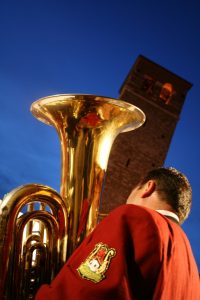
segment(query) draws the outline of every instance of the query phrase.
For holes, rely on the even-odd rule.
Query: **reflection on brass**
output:
[[[132,130],[140,126],[144,121],[144,115],[139,109],[132,105],[122,101],[107,98],[88,95],[58,95],[40,99],[32,104],[31,111],[35,117],[44,122],[55,127],[60,138],[61,144],[62,169],[61,178],[61,195],[67,207],[69,220],[68,225],[68,254],[69,256],[76,247],[88,233],[92,231],[97,222],[101,189],[107,165],[110,150],[114,140],[120,132]]]
[[[34,292],[41,283],[50,281],[73,251],[81,242],[95,227],[98,221],[105,216],[99,214],[100,198],[109,156],[113,141],[119,133],[136,129],[144,123],[145,119],[144,113],[138,108],[126,102],[109,98],[90,95],[56,95],[40,99],[32,104],[31,111],[35,117],[44,122],[55,127],[59,136],[61,144],[61,197],[53,189],[39,185],[28,185],[20,188],[7,195],[2,204],[2,214],[0,218],[0,233],[3,238],[0,250],[0,294],[7,295],[15,286],[14,299],[33,299]],[[21,209],[28,204],[27,212],[19,216]],[[35,210],[35,202],[40,202],[38,211]],[[19,286],[22,292],[19,297],[17,292]],[[6,296],[0,299],[13,299]],[[10,253],[11,261],[6,253]],[[16,256],[12,257],[15,251]],[[33,283],[30,291],[31,282]]]
[[[67,233],[67,211],[64,203],[60,195],[52,189],[48,187],[36,184],[31,184],[17,188],[6,195],[3,200],[1,205],[0,226],[0,299],[12,300],[33,299],[35,292],[42,283],[49,283],[54,277],[66,261]]]

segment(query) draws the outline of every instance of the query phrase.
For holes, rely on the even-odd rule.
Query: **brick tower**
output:
[[[166,157],[175,128],[177,124],[186,95],[192,85],[190,83],[159,65],[151,61],[143,56],[139,56],[121,87],[119,98],[135,105],[142,109],[146,116],[146,123],[141,127],[135,131],[124,133],[119,135],[114,143],[109,160],[107,174],[102,195],[102,204],[100,209],[102,213],[107,213],[117,206],[124,203],[134,185],[138,182],[139,178],[148,170],[163,165]]]

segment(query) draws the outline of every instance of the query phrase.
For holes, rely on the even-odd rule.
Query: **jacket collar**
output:
[[[173,212],[166,210],[156,210],[157,212],[167,217],[168,217],[168,218],[173,220],[179,224],[179,217]]]

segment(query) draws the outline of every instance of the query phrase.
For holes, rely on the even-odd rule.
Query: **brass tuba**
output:
[[[100,198],[110,151],[114,140],[119,133],[136,129],[144,123],[145,115],[140,109],[124,101],[92,95],[56,95],[40,99],[32,104],[31,111],[35,117],[44,122],[55,127],[61,142],[61,159],[62,163],[61,174],[61,190],[60,195],[50,187],[37,184],[26,185],[13,190],[5,196],[1,204],[0,225],[0,299],[21,299],[33,299],[37,288],[43,283],[49,283],[55,276],[67,259],[81,242],[94,228],[98,222]]]

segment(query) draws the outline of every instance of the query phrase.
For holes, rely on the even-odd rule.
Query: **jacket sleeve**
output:
[[[45,299],[52,300],[70,299],[77,300],[83,299],[92,300],[103,300],[117,299],[121,300],[141,298],[139,299],[150,299],[154,289],[156,280],[160,269],[162,251],[160,241],[159,232],[151,216],[145,210],[133,205],[123,205],[115,210],[97,226],[95,230],[88,236],[70,258],[50,285],[43,285],[39,290],[36,296],[35,300],[41,300]]]

